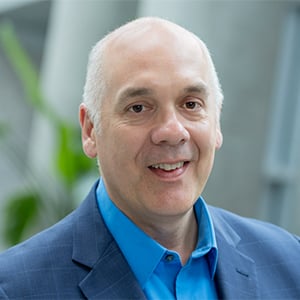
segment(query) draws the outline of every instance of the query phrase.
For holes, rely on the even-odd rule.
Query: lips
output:
[[[169,163],[165,163],[167,162],[153,164],[149,166],[149,170],[151,170],[153,174],[162,180],[170,182],[176,181],[180,178],[182,174],[184,174],[189,165],[189,161],[177,161],[179,162]]]
[[[170,164],[168,163],[164,163],[154,164],[149,167],[155,169],[160,169],[166,171],[172,171],[183,167],[184,163],[184,161],[179,162]]]

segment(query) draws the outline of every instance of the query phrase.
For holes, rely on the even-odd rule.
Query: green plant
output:
[[[73,197],[74,189],[83,177],[90,173],[96,173],[95,162],[84,156],[81,148],[79,127],[75,127],[60,118],[47,104],[40,90],[39,79],[38,73],[29,56],[20,43],[13,27],[11,23],[5,22],[0,23],[0,44],[6,56],[17,75],[21,83],[24,90],[25,98],[30,106],[37,112],[43,115],[51,124],[55,132],[56,140],[56,149],[54,166],[55,180],[49,176],[45,178],[35,173],[27,162],[22,161],[19,157],[17,149],[9,149],[10,155],[14,155],[13,161],[15,162],[17,170],[26,168],[27,171],[28,185],[15,193],[6,201],[6,205],[4,211],[5,222],[3,235],[8,245],[16,244],[22,240],[27,232],[34,233],[34,227],[37,231],[42,227],[61,218],[73,209],[76,204]],[[0,125],[0,136],[4,136],[6,129],[4,125]],[[51,215],[48,222],[42,222],[47,214]],[[52,187],[48,187],[50,182]]]

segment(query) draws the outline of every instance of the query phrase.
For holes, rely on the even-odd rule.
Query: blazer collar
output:
[[[242,244],[242,240],[236,232],[222,216],[221,210],[211,207],[210,210],[212,217],[216,235],[218,250],[218,263],[216,273],[216,285],[220,300],[221,299],[257,299],[257,284],[256,267],[255,263],[252,259],[241,252],[237,247]]]
[[[76,210],[75,215],[76,220],[74,225],[73,234],[73,260],[89,270],[87,276],[79,283],[79,287],[84,295],[89,299],[108,299],[112,298],[123,299],[146,299],[128,264],[104,223],[97,206],[96,197],[96,192],[97,182],[91,190],[85,201],[81,204],[80,208]]]

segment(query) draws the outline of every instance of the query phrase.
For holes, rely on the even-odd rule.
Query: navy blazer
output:
[[[146,299],[128,264],[106,226],[98,211],[95,193],[96,183],[85,201],[71,214],[55,225],[24,242],[0,254],[0,299],[77,299],[81,298],[94,299]],[[219,252],[219,257],[216,275],[216,282],[219,299],[300,299],[300,246],[298,238],[273,225],[254,220],[246,219],[217,208],[209,207],[214,224]]]

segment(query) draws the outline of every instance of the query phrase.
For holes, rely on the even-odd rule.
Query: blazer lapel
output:
[[[89,299],[145,299],[145,297],[128,265],[116,244],[113,241],[108,248],[85,278],[81,282],[79,285],[84,295]]]
[[[256,271],[254,262],[250,259],[245,256],[235,249],[227,246],[219,242],[219,258],[218,265],[216,273],[216,285],[218,293],[221,299],[257,299],[257,292]]]
[[[216,215],[213,208],[211,211],[214,224],[218,248],[218,255],[219,255],[216,273],[216,285],[220,300],[221,299],[257,299],[257,285],[256,266],[254,261],[249,257],[245,255],[240,251],[238,249],[238,245],[242,242],[239,236],[225,220],[221,218],[219,214]]]
[[[79,283],[79,287],[84,295],[89,299],[146,299],[128,264],[104,223],[97,206],[95,193],[96,183],[89,195],[77,211],[76,221],[73,232],[73,254],[72,259],[88,270],[86,277]]]

